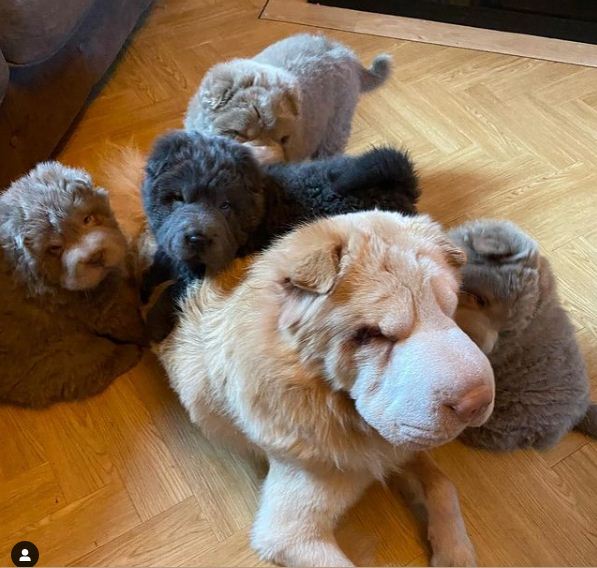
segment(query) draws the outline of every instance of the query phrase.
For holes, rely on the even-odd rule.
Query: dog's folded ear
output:
[[[154,145],[145,167],[146,175],[151,178],[157,178],[163,171],[184,160],[191,158],[193,149],[192,134],[186,132],[182,130],[173,130],[158,138]]]
[[[341,265],[342,249],[341,243],[332,240],[313,245],[294,254],[289,254],[286,260],[288,268],[284,277],[285,298],[281,307],[279,319],[279,329],[292,334],[298,331],[302,321],[309,318],[310,311],[317,308],[317,300],[330,292],[337,280]]]
[[[449,232],[456,244],[467,249],[472,263],[497,265],[518,264],[534,268],[538,268],[539,258],[539,251],[537,243],[517,226],[508,221],[482,219],[467,223]]]
[[[299,258],[291,269],[288,278],[288,282],[294,287],[314,293],[319,294],[327,294],[332,288],[338,275],[341,255],[341,245],[335,244],[331,247],[321,248],[306,252],[301,258]]]
[[[284,296],[278,322],[280,329],[293,333],[297,331],[302,321],[309,319],[309,313],[319,305],[318,300],[331,292],[338,279],[342,264],[344,241],[340,234],[336,234],[316,232],[310,235],[311,239],[300,249],[291,244],[289,249],[282,251],[280,266],[280,274],[284,291]],[[301,241],[306,240],[303,233]]]
[[[460,268],[466,264],[467,260],[467,256],[464,250],[455,245],[449,238],[442,236],[439,240],[439,244],[448,264],[455,268]]]
[[[279,118],[290,118],[294,119],[299,115],[300,103],[300,92],[298,88],[291,86],[284,89],[283,94],[279,101],[277,112]]]
[[[238,90],[250,87],[254,84],[256,78],[254,65],[241,60],[235,60],[219,64],[210,69],[204,79],[199,90],[200,102],[203,106],[212,110],[218,110],[226,105]]]

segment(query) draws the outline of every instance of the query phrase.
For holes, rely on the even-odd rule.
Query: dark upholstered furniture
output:
[[[150,5],[151,0],[0,0],[0,190],[29,169],[37,162],[48,158],[56,147],[90,95],[115,58],[142,15]]]

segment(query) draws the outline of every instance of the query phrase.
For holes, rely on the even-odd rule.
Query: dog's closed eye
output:
[[[88,214],[90,215],[85,216],[83,220],[83,224],[87,226],[92,226],[101,224],[100,220],[98,216],[93,214]]]
[[[461,291],[460,296],[460,303],[463,305],[467,305],[472,307],[483,308],[487,307],[489,302],[486,298],[478,294],[472,292],[466,291]]]
[[[241,142],[247,141],[248,137],[244,134],[241,132],[234,130],[229,130],[224,132],[225,135],[235,139]]]
[[[46,253],[51,255],[52,256],[59,257],[61,256],[63,251],[63,247],[59,245],[52,245],[48,247],[47,246]]]
[[[219,207],[222,210],[230,210],[232,206],[230,202],[229,201],[225,201],[221,203]]]
[[[373,339],[380,338],[384,338],[384,337],[379,327],[375,326],[365,326],[358,329],[354,336],[354,340],[360,345],[364,345],[370,343]]]
[[[177,191],[173,191],[175,192],[166,193],[162,196],[162,200],[165,204],[169,204],[177,202],[181,202],[184,201],[183,197],[181,193]]]

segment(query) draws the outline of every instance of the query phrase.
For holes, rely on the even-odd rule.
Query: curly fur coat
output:
[[[53,162],[39,165],[27,175],[13,183],[0,197],[0,370],[0,402],[39,407],[58,401],[84,397],[100,392],[118,376],[133,367],[141,357],[145,336],[136,288],[128,279],[125,263],[126,248],[124,238],[113,216],[104,190],[95,187],[87,173]]]

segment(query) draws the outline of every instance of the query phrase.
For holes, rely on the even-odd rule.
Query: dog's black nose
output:
[[[193,232],[185,235],[185,239],[187,243],[192,246],[204,246],[209,244],[210,240],[206,235],[200,232]]]

